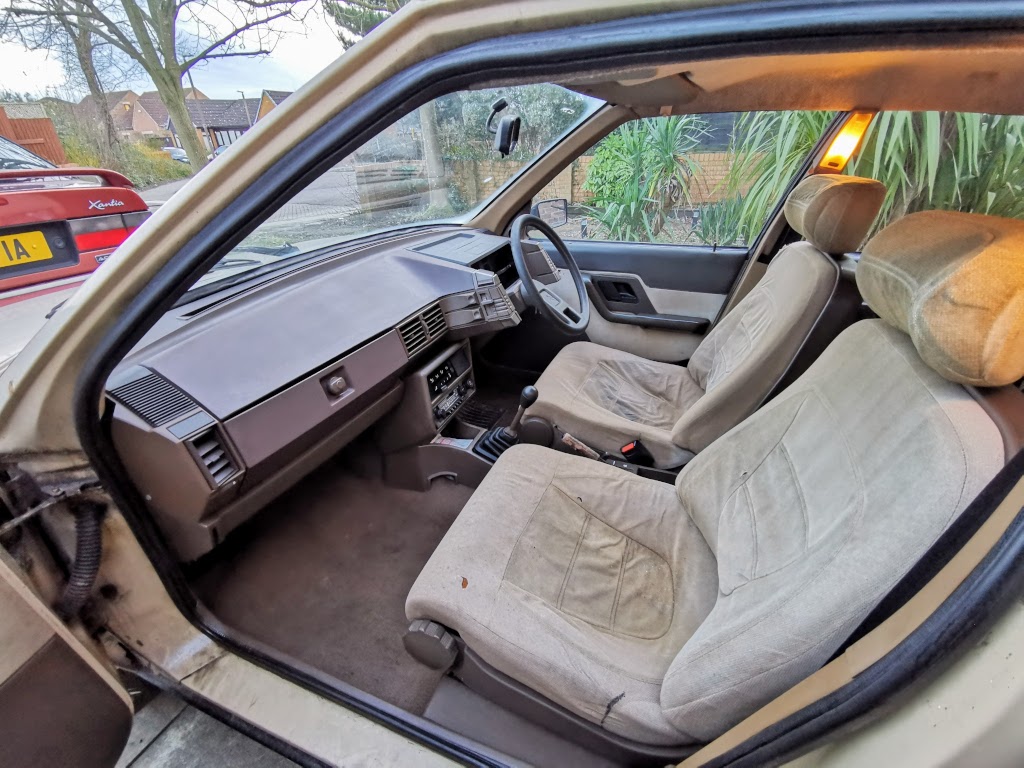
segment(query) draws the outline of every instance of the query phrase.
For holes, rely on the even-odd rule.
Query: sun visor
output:
[[[702,91],[682,74],[671,74],[666,76],[645,80],[613,80],[564,83],[566,87],[576,91],[617,105],[645,109],[680,106],[686,105],[695,99]]]

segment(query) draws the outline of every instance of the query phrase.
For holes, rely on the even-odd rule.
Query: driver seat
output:
[[[861,294],[882,319],[862,320],[843,331],[811,367],[779,396],[695,457],[672,485],[637,476],[607,464],[533,445],[516,445],[503,454],[460,513],[415,582],[406,601],[406,615],[452,628],[477,658],[603,731],[650,745],[680,745],[711,740],[816,670],[828,659],[1020,447],[1021,392],[1011,384],[1024,374],[1024,222],[964,213],[915,213],[881,231],[866,247],[856,273]]]
[[[623,351],[588,342],[572,343],[561,350],[536,383],[540,398],[526,412],[527,421],[540,419],[600,450],[615,455],[628,443],[640,439],[659,468],[679,467],[757,409],[787,373],[796,357],[832,302],[849,304],[840,300],[840,270],[834,257],[859,248],[885,199],[885,186],[873,179],[833,175],[815,175],[802,180],[789,196],[783,209],[789,225],[806,239],[783,247],[773,260],[761,281],[701,342],[686,366],[651,361]],[[537,434],[551,434],[545,427]]]

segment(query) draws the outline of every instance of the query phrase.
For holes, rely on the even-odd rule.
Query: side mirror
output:
[[[531,214],[538,217],[551,227],[556,228],[566,224],[568,219],[568,205],[567,200],[563,198],[540,201],[532,207]]]
[[[494,149],[500,153],[502,157],[508,156],[516,147],[518,141],[521,121],[518,116],[508,116],[500,118],[496,131],[494,145]]]

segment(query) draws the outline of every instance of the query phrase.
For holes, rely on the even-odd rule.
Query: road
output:
[[[314,221],[330,217],[343,217],[358,211],[359,201],[354,169],[351,160],[345,160],[320,176],[268,219],[261,227],[275,226],[297,222]],[[152,209],[166,202],[190,180],[185,179],[161,185],[141,192],[141,196]]]

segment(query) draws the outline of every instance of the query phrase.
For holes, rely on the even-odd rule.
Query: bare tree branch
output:
[[[152,79],[171,116],[172,121],[193,165],[199,167],[206,162],[206,151],[194,130],[188,112],[182,78],[191,68],[204,61],[234,57],[269,55],[282,33],[273,24],[279,20],[298,17],[297,11],[304,6],[311,6],[319,0],[8,0],[9,4],[0,24],[0,39],[47,39],[59,33],[74,38],[86,35],[117,50],[143,68]]]

